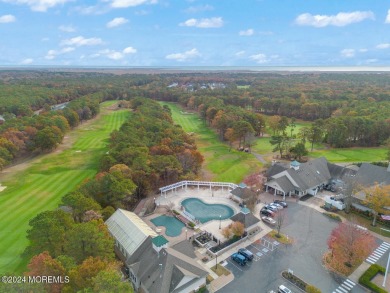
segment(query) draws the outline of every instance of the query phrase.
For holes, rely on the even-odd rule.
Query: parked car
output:
[[[238,251],[238,253],[244,256],[248,261],[252,261],[254,257],[253,253],[247,249],[243,248],[240,248]]]
[[[282,210],[283,208],[284,207],[277,203],[271,203],[270,206],[275,207],[279,210]]]
[[[278,211],[278,208],[270,205],[269,203],[268,205],[264,206],[265,209],[270,210],[274,212]]]
[[[270,217],[263,216],[265,217],[261,217],[262,221],[271,225],[275,225],[276,223],[276,221]]]
[[[269,217],[273,217],[275,214],[274,212],[264,208],[262,210],[261,208],[260,215],[264,215]]]
[[[234,253],[231,257],[232,261],[233,260],[242,266],[245,266],[247,262],[247,258],[242,255],[238,253]]]
[[[285,201],[279,200],[274,200],[274,203],[276,203],[280,205],[284,208],[287,208],[288,206],[288,205]]]
[[[278,292],[281,293],[292,293],[292,291],[288,288],[283,285],[280,285],[278,289]]]

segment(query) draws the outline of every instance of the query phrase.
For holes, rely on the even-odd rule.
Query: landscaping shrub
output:
[[[340,217],[340,216],[330,213],[323,213],[323,215],[327,216],[325,217],[329,217],[329,218],[337,221],[340,222],[342,221]]]
[[[200,287],[197,291],[194,292],[198,293],[201,293],[206,292],[206,286],[204,286]]]
[[[180,213],[178,211],[174,210],[173,209],[173,213],[176,215],[180,215]]]
[[[191,222],[187,222],[189,223],[187,224],[190,228],[194,228],[195,227],[195,223]]]
[[[366,271],[359,279],[359,283],[364,286],[377,293],[386,293],[387,291],[381,288],[375,284],[370,281],[379,273],[384,274],[386,269],[376,264],[372,264]]]
[[[312,285],[307,285],[305,291],[308,293],[321,293],[321,290]]]

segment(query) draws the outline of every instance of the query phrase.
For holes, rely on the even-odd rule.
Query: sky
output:
[[[123,66],[132,67],[149,66],[153,67],[180,66],[390,66],[390,0],[234,0],[47,0],[0,0],[0,66]]]

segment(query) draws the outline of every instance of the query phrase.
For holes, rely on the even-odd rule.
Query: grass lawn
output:
[[[211,269],[213,271],[219,276],[226,275],[226,276],[230,274],[231,272],[221,265],[219,264],[218,263],[216,268],[216,266],[212,266]]]
[[[386,148],[354,148],[336,149],[330,148],[332,149],[313,150],[315,151],[309,153],[310,157],[316,158],[324,156],[329,160],[327,161],[336,162],[368,162],[381,161],[385,160],[386,154]]]
[[[118,129],[130,114],[128,110],[109,111],[105,108],[115,103],[111,101],[101,105],[101,115],[93,121],[84,123],[75,130],[67,134],[70,140],[75,142],[70,146],[61,152],[56,151],[32,160],[28,168],[19,172],[1,174],[2,185],[8,187],[0,195],[0,272],[19,274],[24,271],[29,260],[20,257],[28,243],[26,238],[26,231],[29,227],[28,223],[35,216],[41,212],[57,208],[62,196],[71,191],[86,179],[96,174],[100,157],[105,153],[109,135],[114,129]]]
[[[218,139],[217,135],[213,130],[206,126],[196,113],[190,114],[184,114],[181,108],[176,104],[172,103],[160,102],[160,104],[169,106],[172,112],[172,116],[175,123],[181,125],[186,132],[193,132],[195,135],[196,143],[203,156],[205,157],[204,168],[211,178],[202,178],[206,180],[223,181],[238,183],[248,174],[258,171],[261,167],[261,163],[251,154],[237,151],[233,149],[229,152],[229,146]]]

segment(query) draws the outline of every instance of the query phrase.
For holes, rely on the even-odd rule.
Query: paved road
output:
[[[276,289],[280,284],[284,284],[294,292],[300,292],[281,277],[282,270],[292,269],[294,273],[306,281],[321,289],[322,292],[332,292],[342,284],[345,280],[327,271],[322,264],[322,256],[327,249],[326,241],[332,229],[337,226],[337,222],[329,219],[313,209],[294,203],[289,203],[287,210],[287,214],[282,232],[294,238],[294,245],[280,245],[277,249],[262,256],[259,261],[252,262],[249,266],[243,268],[228,260],[227,267],[232,270],[235,276],[235,280],[217,292],[226,293],[260,292],[265,293]],[[353,289],[354,293],[367,292],[357,285]]]
[[[267,162],[263,157],[263,156],[257,153],[252,152],[252,153],[261,163],[266,164]]]

